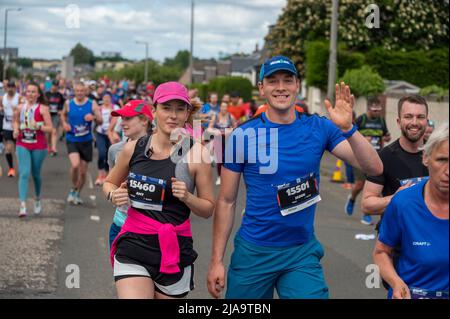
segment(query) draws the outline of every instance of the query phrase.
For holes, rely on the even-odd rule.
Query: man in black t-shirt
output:
[[[401,132],[400,138],[380,151],[379,154],[384,166],[383,174],[379,176],[368,176],[363,191],[361,206],[362,210],[365,214],[382,215],[394,195],[398,192],[415,184],[428,176],[428,168],[423,164],[422,157],[422,150],[424,134],[428,124],[428,106],[426,100],[422,97],[418,95],[409,95],[400,99],[398,103],[398,117],[397,122]],[[399,253],[399,247],[394,248],[394,265],[396,265],[397,257]],[[379,230],[382,218],[376,227],[377,232]],[[385,281],[383,281],[384,288],[388,289],[389,287]]]
[[[50,146],[51,144],[50,151],[50,156],[57,156],[57,148],[58,131],[60,127],[60,114],[63,108],[65,100],[64,96],[59,92],[58,87],[59,83],[58,80],[54,80],[51,87],[50,91],[46,93],[46,97],[48,102],[50,114],[52,119],[53,129],[51,134],[49,134],[48,141]]]
[[[395,193],[416,183],[418,178],[424,177],[428,176],[428,169],[422,164],[422,152],[420,149],[423,145],[423,138],[428,121],[428,106],[426,100],[422,97],[418,95],[409,95],[402,98],[398,103],[398,117],[397,122],[401,132],[401,137],[397,140],[379,152],[381,158],[384,166],[383,174],[379,176],[368,176],[363,192],[362,205],[363,212],[367,214],[378,215],[382,215],[385,209],[390,202]]]

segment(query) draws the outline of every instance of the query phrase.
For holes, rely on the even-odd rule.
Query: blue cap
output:
[[[265,61],[264,63],[261,67],[260,74],[260,81],[263,81],[263,78],[267,77],[278,71],[284,70],[289,72],[293,74],[297,77],[298,77],[298,73],[296,68],[293,62],[288,58],[284,56],[279,55],[271,58]]]

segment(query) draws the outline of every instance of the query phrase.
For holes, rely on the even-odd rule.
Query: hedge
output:
[[[329,49],[329,44],[324,41],[310,41],[312,42],[307,42],[306,47],[305,75],[308,86],[312,86],[317,87],[321,89],[326,90],[327,84],[328,69]]]
[[[311,41],[306,44],[306,69],[305,73],[306,79],[308,85],[317,87],[323,90],[327,90],[328,76],[329,43],[328,41]],[[343,47],[339,47],[337,54],[337,76],[342,77],[348,69],[357,69],[363,66],[365,61],[364,54],[357,52],[349,52]]]
[[[253,86],[251,82],[247,79],[242,77],[218,77],[211,80],[208,85],[208,93],[213,91],[218,93],[220,99],[224,94],[229,94],[233,92],[237,92],[242,97],[244,101],[250,101],[252,98],[252,94]]]
[[[387,50],[381,47],[373,49],[365,53],[361,52],[352,52],[348,51],[343,47],[339,47],[337,61],[338,67],[338,78],[343,76],[347,70],[360,68],[365,64],[371,67],[380,74],[383,79],[392,80],[402,80],[420,87],[424,87],[435,85],[448,89],[449,87],[449,66],[448,57],[449,53],[448,48],[436,49],[428,51],[420,50],[398,51]],[[309,86],[314,86],[326,90],[327,84],[329,49],[329,45],[327,41],[311,41],[306,44],[306,80]]]
[[[436,49],[428,51],[417,50],[409,51],[389,51],[381,48],[377,48],[369,51],[366,55],[367,64],[371,65],[383,78],[391,80],[403,80],[413,84],[419,87],[425,87],[435,85],[448,89],[449,87],[449,75],[448,48]]]

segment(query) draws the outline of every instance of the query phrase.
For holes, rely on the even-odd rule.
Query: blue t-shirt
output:
[[[245,240],[256,245],[272,247],[286,247],[305,243],[314,237],[314,217],[316,204],[286,216],[282,216],[277,197],[277,186],[291,182],[314,173],[317,179],[318,188],[320,180],[320,162],[325,150],[331,151],[345,139],[338,128],[328,119],[315,115],[301,115],[297,112],[297,119],[290,124],[278,124],[270,122],[264,112],[258,116],[240,125],[233,133],[228,140],[226,146],[224,167],[235,172],[243,174],[247,192],[245,212],[239,234]]]
[[[200,111],[203,114],[207,114],[211,112],[218,114],[220,110],[219,104],[214,107],[210,104],[209,103],[205,103],[202,107]],[[205,130],[208,127],[209,123],[205,121],[203,121],[202,126]]]
[[[209,103],[205,103],[202,107],[201,109],[201,113],[204,114],[206,114],[212,111],[213,111],[217,114],[220,110],[219,105],[217,105],[214,107],[210,104]]]
[[[449,291],[449,220],[439,219],[432,214],[424,202],[423,191],[427,181],[423,182],[401,191],[394,196],[384,213],[379,235],[379,240],[386,245],[391,247],[400,246],[400,253],[396,270],[398,274],[410,288],[418,288],[430,291]],[[388,294],[388,298],[393,297],[391,288]]]
[[[93,140],[92,129],[92,122],[88,122],[83,119],[88,114],[93,113],[92,106],[92,102],[89,98],[83,105],[76,105],[73,99],[69,102],[69,109],[67,115],[68,119],[68,123],[71,127],[71,131],[66,133],[66,138],[68,142],[87,142]]]

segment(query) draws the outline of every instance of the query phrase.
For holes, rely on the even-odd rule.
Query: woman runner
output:
[[[104,192],[114,205],[119,206],[130,203],[127,218],[111,249],[111,258],[119,298],[136,298],[161,299],[185,297],[194,287],[194,262],[198,256],[194,249],[189,217],[191,211],[201,217],[207,218],[212,215],[214,208],[214,198],[211,169],[208,152],[205,147],[182,134],[176,132],[184,127],[190,114],[191,105],[187,89],[177,82],[167,82],[159,86],[155,92],[153,113],[156,120],[156,133],[128,143],[120,154],[115,166],[105,181]]]
[[[13,134],[17,142],[16,152],[19,166],[19,182],[18,182],[20,206],[19,217],[25,217],[27,214],[26,202],[28,190],[28,179],[32,173],[35,189],[34,214],[40,214],[42,210],[41,201],[41,188],[42,184],[41,175],[41,170],[43,162],[47,154],[47,143],[45,133],[50,133],[53,128],[48,107],[45,103],[45,98],[41,90],[37,84],[31,83],[26,87],[26,101],[15,109],[13,123]]]

